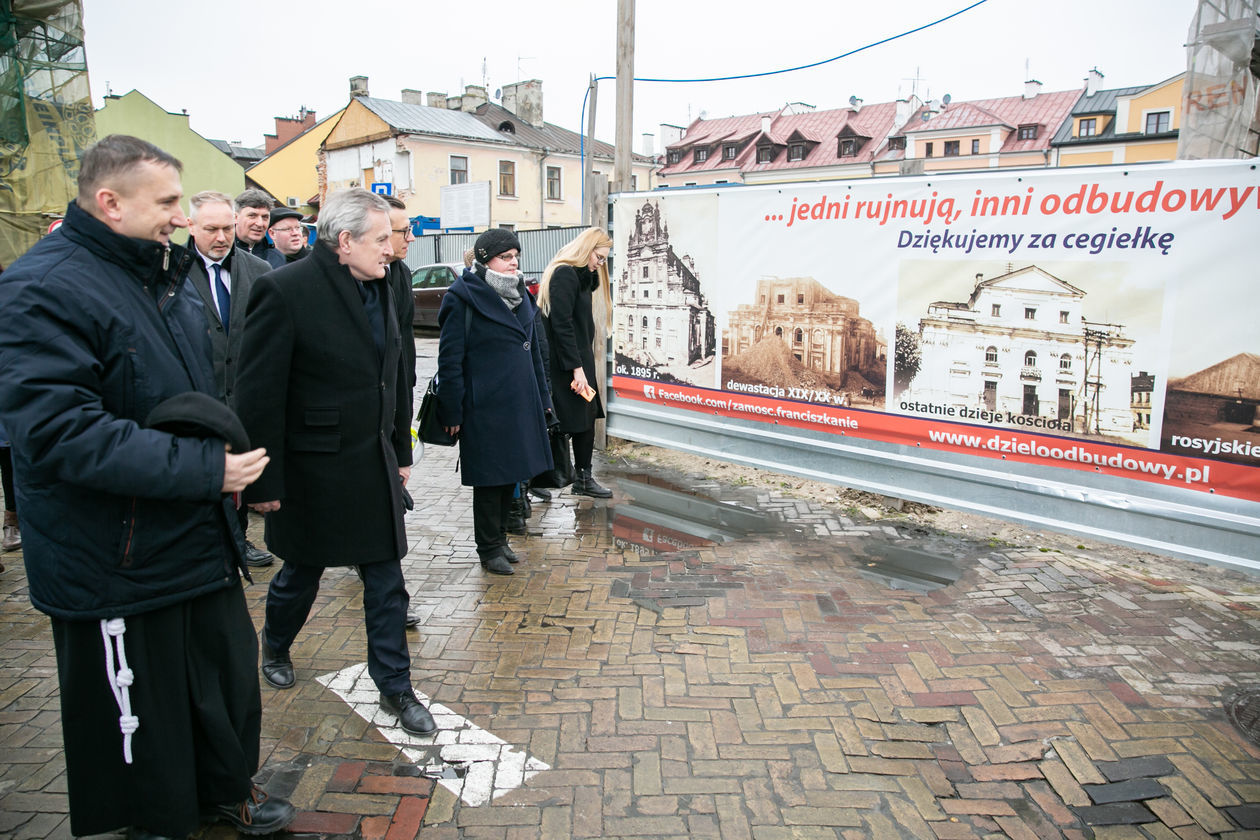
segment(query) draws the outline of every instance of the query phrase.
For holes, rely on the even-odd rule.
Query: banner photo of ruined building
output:
[[[1128,167],[999,171],[629,194],[616,198],[614,256],[620,269],[614,303],[617,363],[611,385],[619,398],[775,427],[776,433],[905,446],[918,459],[937,451],[1002,461],[1016,475],[1020,464],[1080,471],[1260,501],[1260,333],[1255,328],[1252,283],[1260,254],[1260,174],[1250,161],[1198,161]]]

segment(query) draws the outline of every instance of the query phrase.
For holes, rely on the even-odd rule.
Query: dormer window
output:
[[[888,141],[888,148],[890,151],[895,150],[904,150],[906,147],[906,139],[903,135],[899,137],[890,137]]]
[[[805,155],[805,147],[803,143],[793,143],[788,146],[788,161],[802,161]]]
[[[504,121],[497,126],[499,131],[511,134],[515,133],[515,125],[510,121]]]
[[[839,140],[839,146],[838,153],[840,157],[855,156],[857,151],[857,141],[853,138],[843,138]]]
[[[698,164],[707,160],[709,153],[709,149],[705,147],[699,147],[694,150],[694,161]]]
[[[736,144],[727,143],[723,145],[723,160],[733,160],[736,158],[738,149]]]
[[[757,146],[757,163],[762,164],[772,162],[773,156],[773,147],[769,145]]]
[[[667,154],[667,160],[669,164],[679,164],[681,157],[681,152],[678,150],[670,150]]]
[[[1096,136],[1097,132],[1097,118],[1084,118],[1080,120],[1078,130],[1078,137],[1089,137]]]
[[[1037,138],[1039,125],[1034,124],[1019,125],[1018,132],[1018,140],[1032,140]]]
[[[1148,113],[1145,118],[1145,133],[1150,134],[1163,133],[1169,131],[1170,127],[1170,112],[1166,110],[1162,111]]]

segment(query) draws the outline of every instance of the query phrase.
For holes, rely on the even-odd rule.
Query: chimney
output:
[[[761,132],[764,134],[769,134],[771,129],[772,118],[769,116],[761,116]]]
[[[426,103],[428,107],[439,108],[445,108],[447,96],[442,92],[426,92]]]
[[[642,135],[642,154],[648,157],[654,157],[655,155],[654,146],[655,134],[645,132]]]
[[[1102,73],[1095,67],[1089,71],[1085,79],[1085,95],[1092,97],[1097,91],[1104,77]]]
[[[542,127],[544,123],[543,110],[542,81],[534,79],[502,86],[502,101],[503,107],[513,113],[523,121],[535,127]]]
[[[401,101],[405,104],[416,105],[425,106],[424,94],[420,91],[415,89],[402,89],[401,94]]]
[[[902,128],[909,119],[912,113],[911,102],[905,99],[897,99],[895,105],[895,118],[893,128],[894,132]]]
[[[461,110],[465,112],[472,112],[482,105],[488,102],[487,92],[485,87],[474,85],[466,85],[464,94],[461,99]]]
[[[855,96],[854,96],[849,99],[853,112],[856,114],[860,112],[864,100]]]
[[[1040,93],[1042,86],[1042,82],[1035,80],[1029,80],[1025,82],[1023,97],[1026,101],[1034,98]]]
[[[351,98],[358,97],[369,97],[368,76],[354,76],[349,78],[350,88],[350,94]]]
[[[663,149],[680,142],[684,132],[684,128],[668,124],[659,124],[659,135],[662,141],[661,145]]]

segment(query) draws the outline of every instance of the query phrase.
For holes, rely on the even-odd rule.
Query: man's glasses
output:
[[[391,229],[393,233],[401,234],[406,238],[414,239],[415,236],[410,227],[407,227],[399,229]]]
[[[294,225],[296,226],[279,227],[275,227],[271,229],[273,233],[286,234],[297,232],[304,231],[304,227],[301,225]]]

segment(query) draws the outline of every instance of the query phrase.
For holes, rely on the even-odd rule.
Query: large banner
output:
[[[1260,302],[1254,287],[1260,276],[1260,173],[1252,160],[842,181],[625,195],[615,203],[613,386],[618,397],[847,437],[1104,474],[1260,501]]]

